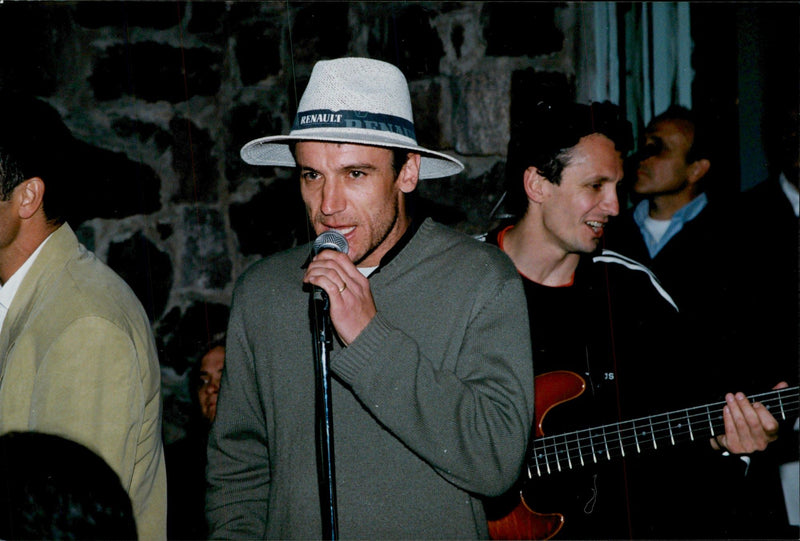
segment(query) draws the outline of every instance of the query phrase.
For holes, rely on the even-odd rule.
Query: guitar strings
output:
[[[607,441],[610,427],[622,427],[619,432],[629,432],[642,427],[642,421],[662,417],[667,419],[663,421],[651,421],[646,424],[652,425],[652,430],[642,432],[648,439],[651,432],[657,434],[669,433],[669,427],[665,430],[659,427],[665,424],[670,425],[680,420],[681,425],[675,424],[672,429],[673,434],[679,428],[683,428],[682,423],[684,419],[696,424],[698,417],[704,421],[694,429],[699,432],[705,432],[704,428],[708,427],[712,423],[715,428],[724,426],[721,415],[716,420],[710,418],[710,409],[719,409],[725,402],[667,413],[615,423],[589,429],[583,429],[573,432],[540,438],[533,443],[537,447],[542,447],[549,444],[546,440],[553,441],[548,445],[562,445],[581,441],[581,438],[568,439],[570,435],[577,435],[583,433],[590,434],[594,432],[601,433],[605,432]],[[783,406],[784,413],[793,413],[797,408],[796,402]],[[764,405],[769,408],[772,402],[779,404],[785,397],[763,400]],[[704,410],[699,413],[690,413],[691,410]],[[612,442],[620,438],[614,436],[610,438]],[[638,433],[633,436],[634,441],[638,437]],[[624,438],[630,440],[632,436],[624,436]],[[685,433],[689,435],[689,427]],[[683,434],[679,431],[676,435]],[[704,422],[707,418],[710,422]],[[587,446],[579,446],[580,449]],[[636,427],[637,422],[640,426]],[[624,427],[627,424],[631,426]]]
[[[577,448],[574,444],[571,448],[582,452],[585,449],[602,448],[621,449],[617,444],[621,438],[623,444],[634,445],[638,439],[640,446],[651,440],[653,436],[662,439],[671,432],[673,436],[678,437],[691,434],[692,428],[699,433],[705,433],[707,428],[713,424],[715,428],[721,428],[725,425],[721,420],[721,415],[716,421],[710,418],[710,408],[716,409],[725,404],[721,403],[707,406],[701,406],[690,409],[697,410],[705,410],[701,413],[690,414],[690,410],[682,410],[674,412],[636,419],[589,429],[584,429],[573,432],[540,438],[534,442],[534,449],[545,447],[565,447],[568,452],[570,445],[578,442]],[[585,445],[578,443],[587,438],[569,438],[573,435],[577,436],[582,433],[587,434],[593,444]],[[797,404],[793,403],[788,405],[784,404],[783,411],[791,413],[797,409]],[[648,421],[649,430],[642,426],[642,420],[653,419],[664,416],[665,421]],[[688,420],[689,424],[696,423],[698,418],[702,419],[700,426],[695,427],[682,425],[684,420]],[[608,427],[622,427],[618,431],[620,435],[609,435]],[[769,403],[773,401],[779,404],[783,397],[777,399],[764,401],[766,407],[771,407]],[[546,454],[536,453],[534,457],[547,458],[551,455],[547,451]],[[557,450],[551,454],[556,459],[565,452]],[[642,438],[638,438],[641,428],[645,428],[641,433]],[[667,429],[660,428],[665,424],[669,425]],[[629,433],[634,435],[621,435]]]
[[[584,456],[589,456],[591,461],[597,462],[597,457],[610,460],[612,451],[618,451],[618,456],[625,456],[626,447],[638,453],[657,448],[658,441],[668,440],[671,445],[693,439],[695,433],[702,435],[718,430],[724,431],[724,423],[721,413],[712,418],[712,412],[720,411],[726,402],[717,403],[681,410],[550,436],[534,439],[529,466],[529,477],[533,474],[531,467],[535,468],[537,476],[574,467],[584,465]],[[791,387],[751,396],[752,401],[761,401],[771,412],[774,407],[783,419],[799,410],[798,387]]]

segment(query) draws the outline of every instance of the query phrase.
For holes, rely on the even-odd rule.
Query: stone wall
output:
[[[128,281],[148,311],[159,346],[164,385],[166,441],[180,437],[187,410],[185,375],[206,340],[225,325],[232,286],[239,273],[260,257],[308,240],[306,221],[290,171],[245,165],[237,155],[242,145],[255,137],[286,133],[314,62],[340,56],[366,56],[389,61],[401,67],[410,84],[419,144],[454,154],[466,164],[466,170],[454,178],[421,182],[418,192],[438,219],[472,234],[487,229],[501,194],[512,95],[532,99],[552,92],[574,96],[583,75],[575,71],[576,55],[591,56],[577,23],[592,13],[580,3],[452,2],[7,2],[0,5],[0,88],[42,99],[56,111],[64,126],[42,126],[55,133],[68,127],[76,159],[63,170],[75,187],[70,221],[84,243]]]

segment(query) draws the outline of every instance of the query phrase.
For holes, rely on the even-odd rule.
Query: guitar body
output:
[[[622,537],[617,528],[626,525],[631,536],[629,506],[618,505],[617,500],[626,500],[629,488],[623,472],[618,470],[616,461],[627,456],[634,457],[642,453],[702,441],[725,430],[723,415],[724,400],[709,404],[545,436],[542,426],[545,416],[556,406],[580,397],[585,392],[585,382],[578,374],[568,371],[553,371],[535,377],[535,416],[534,437],[526,454],[527,477],[535,482],[529,483],[524,474],[512,490],[486,503],[488,529],[492,539],[549,539],[562,531],[566,520],[570,523],[568,535],[574,538],[595,537],[601,530],[610,532],[599,537]],[[773,414],[778,421],[793,423],[800,408],[800,388],[793,386],[749,396],[750,400],[759,402]],[[557,423],[574,415],[571,404],[555,414]],[[541,514],[532,509],[556,509],[564,513]],[[584,411],[583,405],[576,401],[577,410]],[[663,479],[662,484],[669,485],[670,479]],[[579,515],[584,518],[573,521]]]
[[[542,427],[544,417],[553,407],[578,397],[585,391],[586,385],[582,377],[572,371],[551,371],[535,377],[534,383],[535,401],[535,437],[540,437],[544,435]]]
[[[496,540],[546,540],[551,538],[560,531],[564,523],[564,516],[558,513],[546,514],[539,514],[529,508],[521,494],[520,503],[506,516],[497,520],[492,520],[488,522],[490,538]]]
[[[509,514],[495,520],[489,520],[488,525],[491,539],[500,540],[514,539],[547,540],[556,535],[563,528],[564,516],[558,513],[540,514],[530,509],[520,491],[519,502]],[[544,436],[542,426],[545,415],[554,407],[581,395],[585,389],[585,382],[579,375],[569,371],[554,371],[536,376],[534,383],[535,401],[535,437]]]

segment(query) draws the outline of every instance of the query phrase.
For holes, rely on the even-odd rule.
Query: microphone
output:
[[[333,230],[329,230],[320,234],[315,240],[313,244],[313,252],[315,256],[327,248],[347,255],[349,248],[346,238],[340,232]],[[327,294],[321,287],[313,286],[313,297],[314,301],[321,302],[321,309],[327,310]]]
[[[347,241],[343,235],[337,231],[333,230],[329,230],[320,234],[315,240],[313,244],[313,250],[315,255],[326,249],[331,249],[346,254],[348,253],[349,249]]]
[[[310,304],[315,360],[316,392],[315,414],[317,425],[317,469],[324,537],[329,540],[338,541],[338,535],[333,443],[332,395],[330,369],[330,352],[333,346],[333,337],[334,331],[329,313],[329,297],[323,289],[317,286],[313,286]],[[349,248],[347,241],[342,234],[334,230],[328,230],[319,235],[313,243],[313,252],[315,256],[327,248],[347,255]]]

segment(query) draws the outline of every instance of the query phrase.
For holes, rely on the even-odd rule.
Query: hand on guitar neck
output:
[[[743,393],[739,392],[735,394],[729,393],[725,396],[726,404],[723,410],[725,433],[711,438],[711,446],[716,450],[725,450],[734,454],[746,454],[765,450],[768,444],[777,439],[779,426],[778,422],[775,418],[763,404],[759,402],[751,403]],[[788,388],[786,381],[775,385],[774,390]]]
[[[526,470],[530,479],[556,474],[635,454],[671,447],[683,443],[702,441],[701,437],[707,436],[715,449],[724,448],[734,454],[749,453],[763,449],[777,438],[778,424],[776,417],[782,420],[795,419],[798,408],[798,386],[790,387],[784,382],[774,386],[773,391],[754,396],[757,400],[751,403],[743,393],[726,394],[726,401],[555,435],[545,436],[542,429],[543,420],[548,411],[565,402],[575,399],[584,392],[585,383],[579,375],[566,371],[556,371],[535,376],[535,437],[527,454]],[[523,496],[524,481],[514,508],[501,507],[506,514],[498,518],[489,517],[489,530],[491,539],[551,539],[561,530],[566,518],[559,513],[541,514],[530,508]]]

